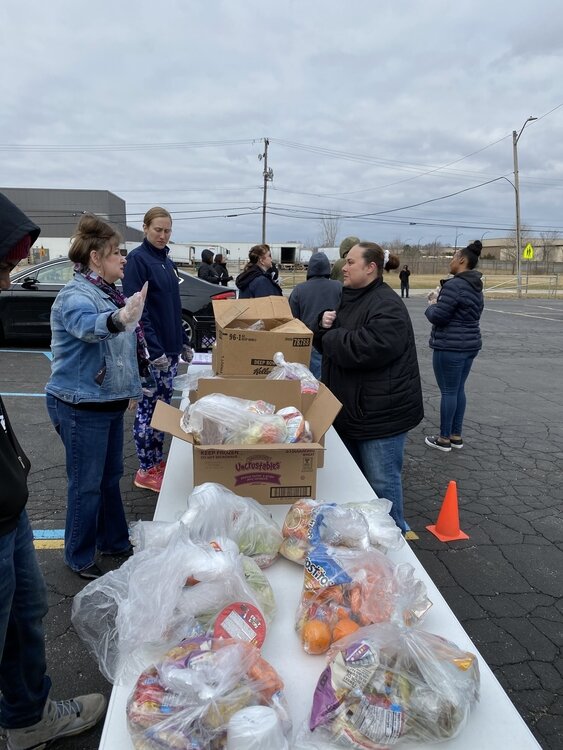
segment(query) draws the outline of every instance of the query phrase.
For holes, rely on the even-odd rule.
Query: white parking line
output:
[[[492,308],[486,307],[484,311],[491,312],[495,312],[500,314],[509,315],[513,315],[517,316],[533,318],[561,323],[563,322],[562,318],[556,319],[540,315],[536,315],[528,313],[517,312],[501,310],[496,309]]]

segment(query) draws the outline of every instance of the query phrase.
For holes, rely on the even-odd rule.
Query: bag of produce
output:
[[[74,597],[72,611],[73,625],[99,666],[100,670],[111,683],[136,675],[158,653],[187,636],[197,633],[212,632],[221,613],[224,619],[224,629],[256,641],[263,640],[266,625],[270,623],[275,613],[274,596],[270,585],[256,563],[240,554],[234,541],[219,538],[213,542],[194,542],[189,538],[186,527],[181,525],[164,548],[149,548],[134,555],[119,568],[90,583]]]
[[[187,407],[181,419],[181,427],[185,432],[193,435],[194,442],[199,445],[279,443],[285,442],[287,435],[286,423],[283,417],[275,415],[275,406],[262,401],[253,401],[229,396],[219,393],[214,393],[202,397]]]
[[[218,537],[228,538],[236,542],[241,553],[254,559],[261,568],[267,567],[276,559],[282,539],[280,529],[266,509],[252,498],[238,496],[220,484],[207,482],[194,488],[187,501],[188,509],[177,522],[160,522],[142,521],[135,524],[131,530],[130,537],[136,551],[150,547],[160,547],[165,546],[179,524],[185,525],[192,540],[210,541]]]
[[[243,709],[252,706],[269,706],[275,711],[285,736],[289,736],[291,727],[283,691],[283,683],[272,666],[262,658],[256,647],[235,640],[219,640],[207,637],[196,637],[184,641],[172,649],[157,663],[141,673],[127,704],[127,718],[129,731],[136,750],[188,749],[193,750],[219,750],[227,746],[227,727],[232,716]]]
[[[288,511],[282,529],[283,541],[279,552],[288,559],[303,565],[310,549],[320,544],[362,550],[378,549],[384,552],[401,547],[404,543],[401,532],[389,514],[391,502],[384,499],[374,498],[372,502],[338,504],[319,501],[305,498],[294,503]]]
[[[308,728],[300,731],[296,747],[301,748],[322,746],[354,748],[365,750],[381,750],[409,740],[421,743],[448,740],[456,736],[467,723],[471,708],[479,699],[480,676],[477,657],[439,636],[418,629],[387,623],[364,627],[333,645],[329,651],[327,666],[321,675],[315,690]]]
[[[399,622],[410,626],[419,622],[431,606],[424,584],[414,576],[414,568],[408,563],[394,564],[379,550],[363,551],[335,548],[320,545],[310,550],[305,562],[303,590],[296,617],[296,629],[301,638],[304,650],[310,654],[321,654],[328,650],[332,643],[368,624],[384,622]]]

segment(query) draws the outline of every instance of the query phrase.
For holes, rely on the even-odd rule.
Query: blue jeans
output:
[[[0,693],[0,726],[7,728],[18,728],[32,725],[40,720],[52,683],[46,673],[46,666],[44,632],[42,621],[48,610],[48,605],[46,588],[33,545],[33,536],[26,512],[22,511],[15,530],[0,537]]]
[[[165,371],[160,371],[155,368],[151,368],[154,379],[154,386],[149,394],[145,392],[138,404],[133,430],[133,435],[140,466],[142,470],[147,470],[159,464],[163,459],[164,433],[153,429],[150,425],[157,400],[170,404],[173,396],[173,380],[177,374],[179,357],[171,357],[170,367]]]
[[[321,377],[322,359],[322,354],[313,347],[311,351],[311,355],[309,368],[311,372],[318,381]]]
[[[440,436],[449,439],[451,435],[461,435],[466,405],[466,398],[464,386],[478,351],[462,352],[447,350],[433,350],[433,367],[437,383],[441,393],[440,414]]]
[[[378,497],[389,499],[392,503],[390,514],[399,528],[404,532],[410,529],[404,518],[403,509],[403,494],[401,477],[405,444],[407,433],[403,433],[391,437],[368,440],[353,440],[343,439],[344,443]]]
[[[129,534],[120,491],[119,483],[123,473],[123,412],[99,412],[79,410],[47,393],[47,406],[50,418],[65,447],[68,485],[68,495],[65,531],[65,562],[73,571],[79,571],[93,564],[97,548],[102,553],[120,553],[129,547]]]

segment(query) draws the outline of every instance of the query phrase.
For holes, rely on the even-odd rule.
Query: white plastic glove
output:
[[[170,365],[170,361],[166,354],[163,354],[154,360],[150,360],[150,364],[156,369],[160,371],[167,371]]]
[[[322,316],[321,323],[321,328],[327,329],[331,328],[336,318],[336,313],[333,309],[332,311],[325,311]]]
[[[183,362],[189,365],[193,361],[194,353],[192,349],[189,345],[185,344],[182,348],[181,358]]]
[[[142,315],[148,288],[148,282],[145,282],[141,290],[135,293],[126,300],[126,305],[116,313],[116,319],[121,326],[123,326],[125,331],[134,331],[137,326]]]
[[[438,296],[441,289],[439,286],[438,286],[427,295],[427,300],[428,304],[435,304],[437,301]]]

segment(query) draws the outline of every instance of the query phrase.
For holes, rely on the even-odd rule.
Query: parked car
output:
[[[10,288],[0,294],[0,342],[12,340],[40,340],[49,342],[51,337],[50,324],[50,311],[54,300],[59,291],[73,276],[73,263],[67,258],[60,258],[22,269],[12,274]],[[198,350],[206,350],[210,348],[215,334],[215,324],[211,301],[215,299],[227,299],[236,297],[236,290],[217,286],[179,270],[177,270],[182,306],[183,324],[193,345]]]

